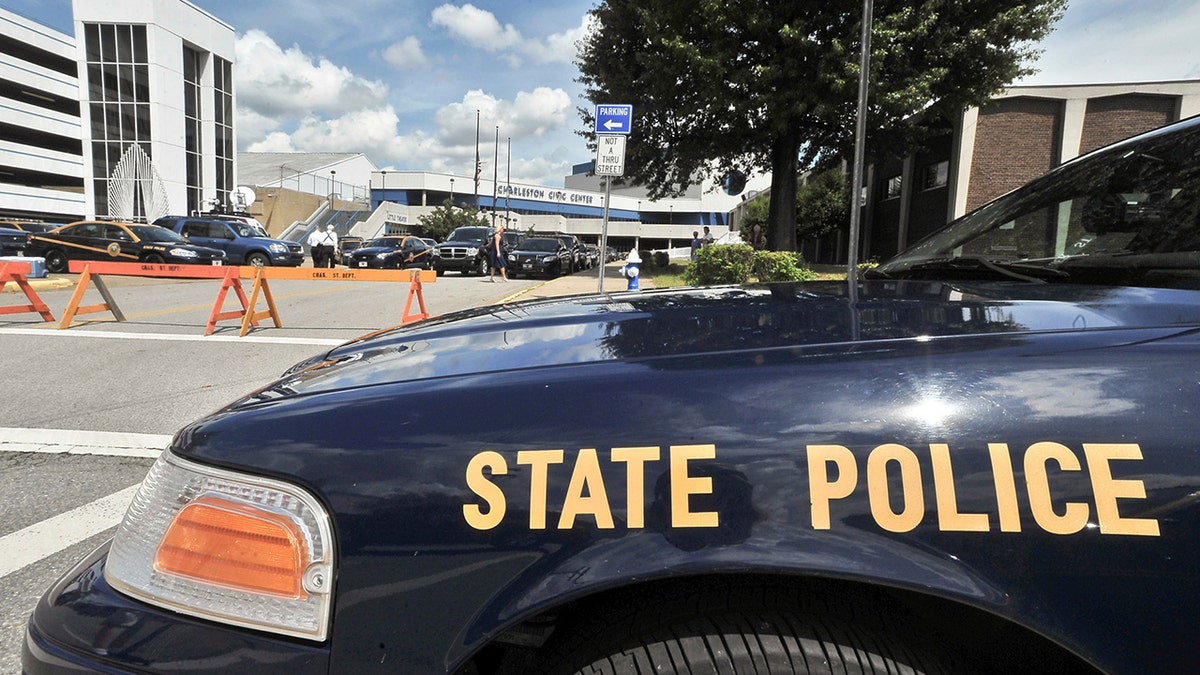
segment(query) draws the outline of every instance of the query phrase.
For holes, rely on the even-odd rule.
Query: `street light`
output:
[[[334,197],[336,193],[336,170],[331,170],[330,175],[330,189],[329,200],[331,209],[333,207],[333,203]]]
[[[454,185],[455,179],[450,177],[450,206],[453,207],[454,205]]]

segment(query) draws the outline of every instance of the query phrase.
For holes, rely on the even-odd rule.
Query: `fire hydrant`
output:
[[[639,290],[639,269],[638,265],[642,262],[636,249],[632,249],[628,255],[626,263],[622,270],[622,274],[628,281],[627,290]]]

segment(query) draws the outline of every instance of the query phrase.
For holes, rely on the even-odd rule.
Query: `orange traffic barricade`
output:
[[[48,307],[32,287],[25,276],[31,272],[31,264],[17,261],[0,261],[0,293],[11,282],[17,284],[31,304],[0,307],[0,314],[8,314],[36,312],[47,322],[53,322],[54,318]]]

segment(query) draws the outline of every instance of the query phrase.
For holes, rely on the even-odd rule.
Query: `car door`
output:
[[[180,233],[188,238],[189,242],[196,245],[219,249],[228,252],[232,238],[232,234],[224,223],[199,220],[185,220]]]
[[[138,243],[128,230],[118,225],[109,223],[103,226],[103,232],[101,245],[109,260],[124,262],[135,261],[139,258],[140,248]]]

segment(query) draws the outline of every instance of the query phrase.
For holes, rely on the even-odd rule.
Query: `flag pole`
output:
[[[506,229],[509,225],[511,215],[510,210],[511,182],[511,137],[507,137],[507,155],[506,178],[506,210],[505,219]]]
[[[475,154],[474,181],[474,192],[475,210],[479,211],[479,182],[481,169],[479,144],[480,142],[480,112],[477,108],[477,126],[476,131]]]
[[[495,228],[497,213],[497,201],[498,195],[497,191],[498,173],[498,139],[499,127],[497,124],[495,135],[494,150],[493,173],[493,190],[492,213],[492,227]]]

